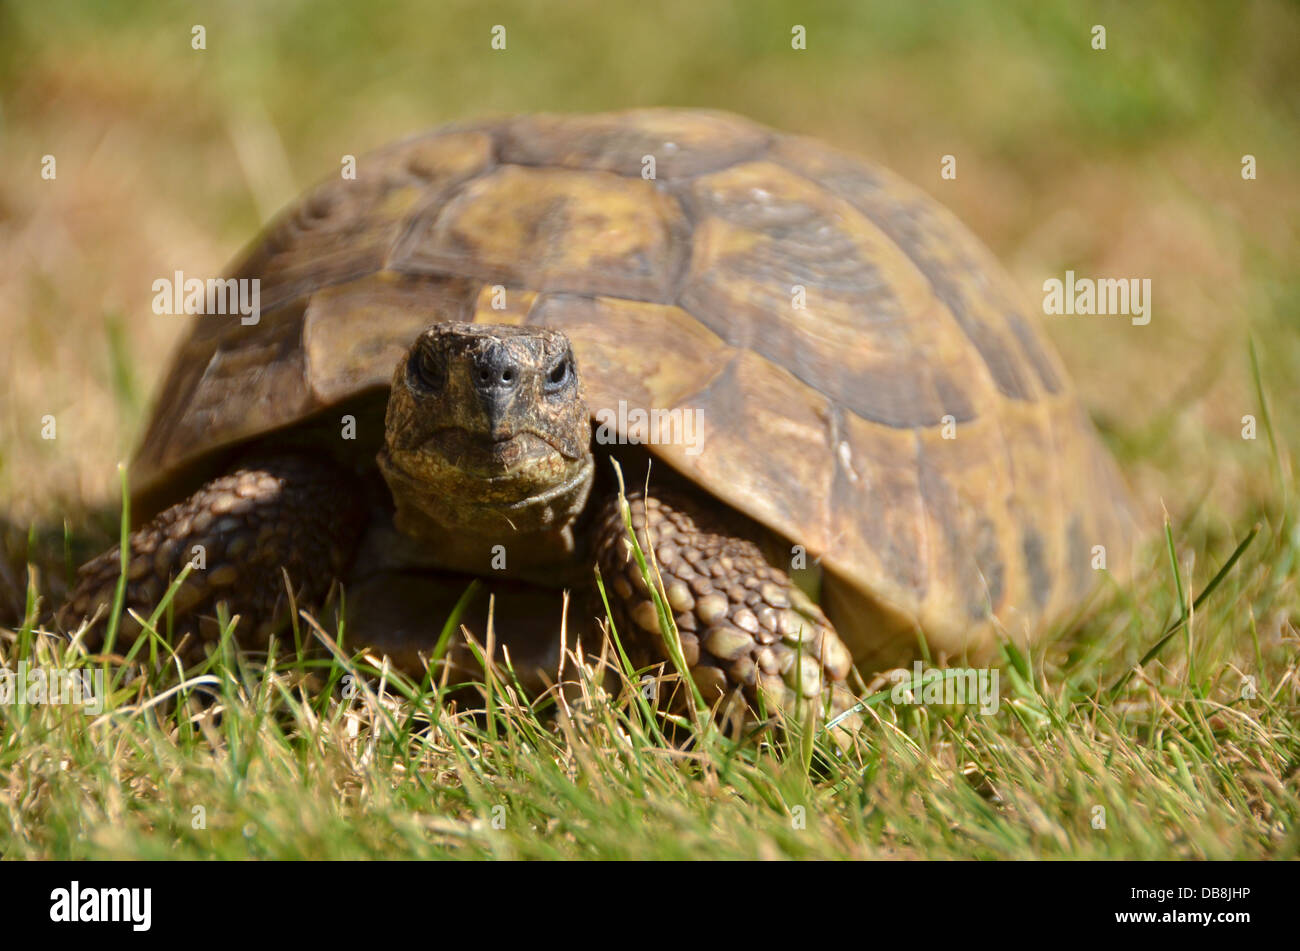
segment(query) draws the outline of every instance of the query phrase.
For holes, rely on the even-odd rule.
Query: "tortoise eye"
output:
[[[566,354],[546,376],[546,392],[554,392],[564,387],[569,381],[572,375],[572,360],[570,355]]]
[[[421,346],[413,353],[408,365],[408,379],[415,385],[424,390],[436,392],[442,389],[446,381],[446,370],[444,361],[437,354],[426,347]]]

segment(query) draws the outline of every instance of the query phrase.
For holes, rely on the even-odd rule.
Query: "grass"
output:
[[[1075,636],[1027,656],[1006,646],[1002,702],[993,716],[969,708],[895,703],[886,689],[862,703],[865,724],[844,750],[796,716],[731,740],[709,718],[658,712],[645,701],[643,676],[660,672],[633,670],[619,647],[611,690],[599,664],[571,656],[569,688],[528,702],[499,658],[484,667],[477,704],[452,700],[450,684],[431,675],[416,683],[370,656],[346,653],[346,630],[330,631],[305,612],[292,641],[315,638],[329,654],[275,646],[264,657],[239,652],[227,617],[220,642],[204,663],[184,670],[168,653],[161,605],[125,657],[88,655],[77,641],[43,635],[26,623],[0,647],[0,666],[32,665],[103,673],[109,701],[94,717],[69,706],[0,704],[0,853],[7,857],[146,858],[751,858],[756,857],[1247,858],[1295,855],[1300,842],[1300,684],[1295,637],[1273,640],[1258,625],[1293,596],[1298,538],[1291,517],[1244,538],[1194,599],[1169,533],[1169,571],[1118,591]],[[1246,623],[1249,641],[1232,635]]]
[[[0,855],[7,857],[516,857],[1291,858],[1300,853],[1300,547],[1292,450],[1300,441],[1294,382],[1300,375],[1300,209],[1297,11],[1292,3],[1081,6],[1058,0],[944,6],[757,2],[738,9],[680,1],[614,14],[592,0],[545,11],[505,1],[487,19],[474,4],[387,3],[367,17],[292,1],[255,15],[237,2],[207,13],[208,51],[189,50],[192,10],[168,0],[133,7],[59,0],[0,9],[0,123],[7,173],[0,177],[0,353],[0,555],[1,612],[29,618],[0,635],[0,668],[27,661],[105,674],[110,703],[98,716],[55,705],[0,705]],[[731,110],[871,156],[934,194],[991,246],[1032,303],[1044,277],[1064,272],[1152,278],[1155,317],[1147,328],[1084,320],[1044,320],[1084,401],[1123,466],[1152,539],[1149,562],[1131,583],[1111,586],[1028,655],[1007,651],[999,710],[899,704],[873,682],[863,729],[846,752],[792,721],[735,743],[702,718],[670,724],[643,703],[641,673],[611,659],[612,690],[574,658],[572,693],[525,703],[500,664],[483,673],[475,714],[439,680],[415,683],[350,650],[332,619],[302,617],[271,658],[240,654],[227,640],[204,665],[178,670],[162,637],[145,639],[130,660],[93,656],[34,627],[38,596],[57,606],[73,567],[118,537],[116,461],[128,457],[180,323],[147,315],[151,280],[176,270],[215,274],[275,209],[350,154],[448,119],[535,109],[602,109],[644,104],[700,105]],[[511,52],[493,57],[485,40],[494,22],[509,26]],[[42,568],[25,604],[17,570],[27,557]],[[791,22],[808,26],[808,52],[788,51]],[[33,174],[46,152],[59,157],[55,183]],[[958,180],[938,179],[938,157],[959,156]],[[1085,45],[1095,22],[1108,26],[1106,53]],[[1259,157],[1258,180],[1239,178],[1244,153]],[[41,438],[45,416],[57,419],[57,439]],[[1257,439],[1242,439],[1245,415],[1257,421]],[[143,620],[166,629],[166,607]]]

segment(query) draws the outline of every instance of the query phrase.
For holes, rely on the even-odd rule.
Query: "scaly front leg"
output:
[[[130,536],[125,607],[147,617],[186,564],[193,567],[172,601],[176,633],[193,632],[200,641],[214,637],[216,606],[223,601],[241,619],[236,634],[244,646],[264,646],[269,633],[286,621],[288,602],[283,571],[287,571],[300,606],[317,605],[349,563],[363,528],[365,513],[353,478],[332,465],[295,454],[256,460],[204,485],[192,496],[166,510]],[[122,561],[117,546],[81,567],[77,585],[59,616],[65,629],[92,615],[101,605],[111,609]],[[140,633],[140,625],[124,612],[119,631],[125,645]],[[87,643],[94,646],[102,636],[105,625],[102,615]]]
[[[768,563],[757,544],[711,513],[717,503],[679,490],[643,497],[641,493],[628,494],[632,524],[648,562],[652,546],[662,576],[666,598],[680,634],[684,658],[706,702],[711,704],[733,693],[742,693],[752,703],[761,691],[768,707],[790,709],[798,696],[828,703],[832,711],[847,709],[853,699],[843,685],[852,665],[851,655],[822,611],[794,586],[786,573]],[[666,658],[655,607],[635,561],[616,496],[607,503],[598,524],[597,559],[614,607],[629,640],[655,657]]]

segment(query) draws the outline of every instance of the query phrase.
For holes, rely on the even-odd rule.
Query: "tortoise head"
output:
[[[443,322],[425,329],[415,340],[396,368],[387,409],[385,445],[378,459],[397,506],[398,527],[408,534],[420,534],[420,517],[431,519],[437,527],[480,537],[500,537],[505,533],[555,532],[564,530],[584,507],[592,482],[591,424],[570,342],[562,332],[541,328]]]

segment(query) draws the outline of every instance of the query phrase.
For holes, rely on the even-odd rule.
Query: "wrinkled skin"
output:
[[[396,370],[386,418],[386,443],[378,462],[395,500],[397,528],[408,537],[438,541],[445,549],[442,567],[473,573],[489,568],[491,547],[502,544],[518,553],[515,563],[546,564],[574,555],[573,523],[587,502],[594,476],[590,421],[571,348],[565,335],[550,330],[451,324],[432,327],[421,335]]]

